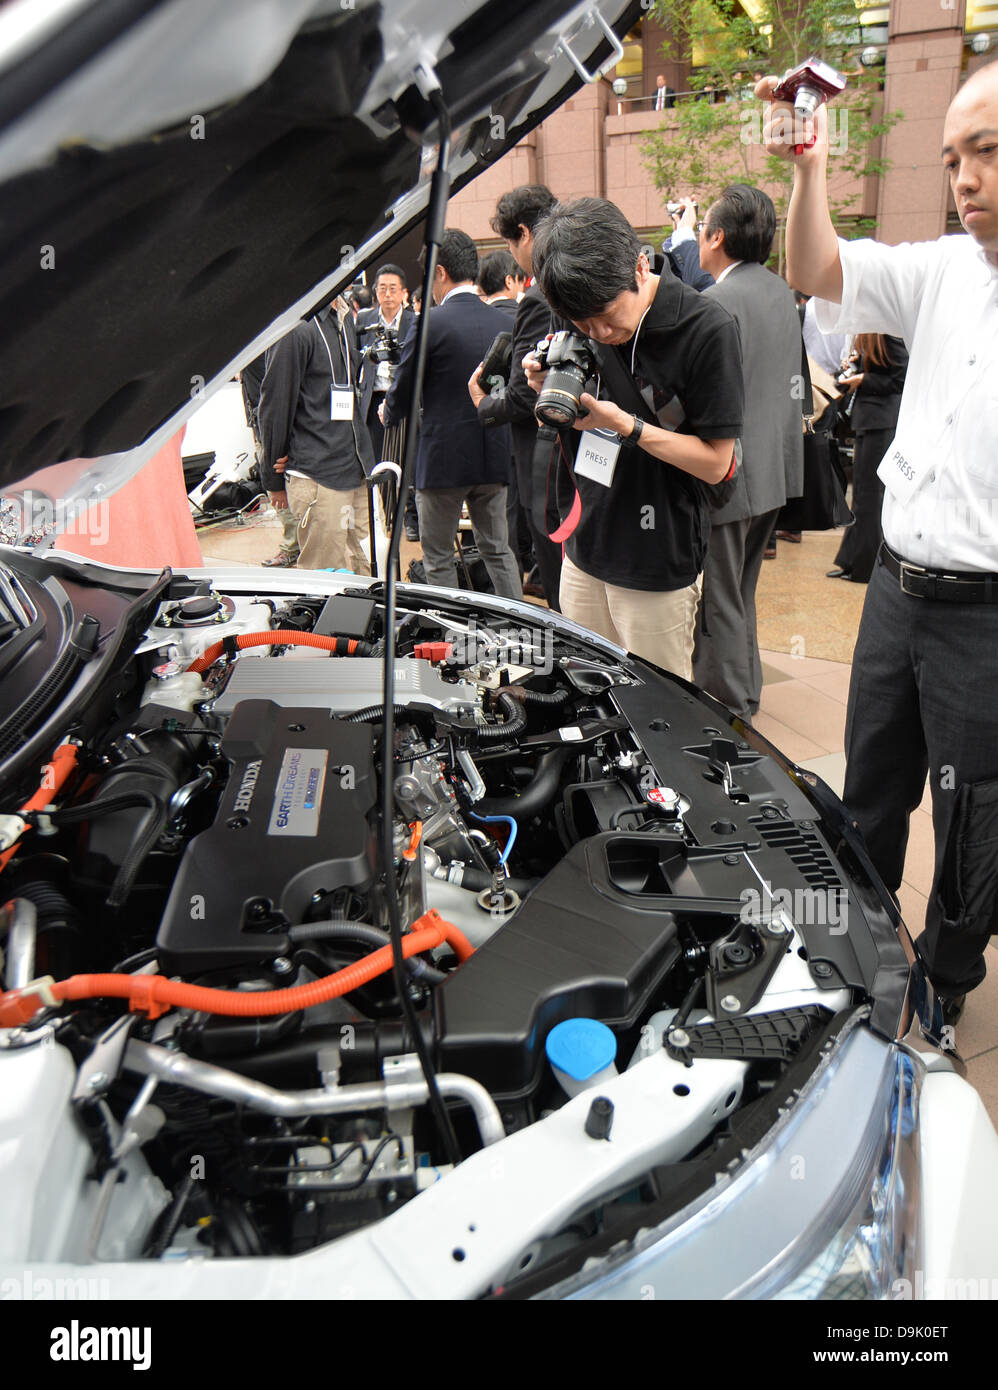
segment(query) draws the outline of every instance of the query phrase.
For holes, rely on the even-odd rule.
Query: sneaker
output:
[[[404,531],[406,539],[412,542],[418,542],[420,538],[420,534],[418,524],[416,521],[406,518],[404,524]]]
[[[298,554],[291,554],[282,550],[270,558],[263,561],[263,565],[267,567],[292,568],[297,566]]]

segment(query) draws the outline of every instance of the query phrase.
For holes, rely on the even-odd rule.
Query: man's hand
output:
[[[824,166],[828,156],[828,132],[827,109],[823,102],[811,118],[796,114],[792,102],[772,99],[772,93],[782,79],[776,76],[766,76],[755,87],[755,96],[770,103],[763,124],[762,138],[766,152],[784,158],[793,158],[802,166]],[[794,155],[794,149],[800,145],[806,146],[800,155]]]
[[[478,381],[479,375],[483,368],[484,362],[480,362],[475,368],[467,384],[468,389],[471,400],[476,409],[487,393],[483,390]]]
[[[274,472],[280,475],[284,475],[288,461],[288,456],[284,456],[277,459],[274,465]]]
[[[683,204],[683,213],[673,216],[675,230],[688,230],[695,233],[697,217],[697,206],[695,201],[690,195],[677,200]]]
[[[599,400],[588,393],[583,393],[579,400],[585,411],[575,422],[573,427],[577,430],[602,429],[614,432],[626,438],[633,430],[635,417],[611,402]]]
[[[382,425],[385,425],[385,406],[386,402],[382,400],[378,407],[378,418]]]
[[[542,367],[536,356],[531,351],[522,360],[522,366],[528,384],[535,393],[539,394],[542,390],[547,373],[547,369]]]
[[[288,499],[286,491],[273,491],[269,493],[270,502],[277,511],[288,509]]]

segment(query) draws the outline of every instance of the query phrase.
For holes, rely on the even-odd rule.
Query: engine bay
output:
[[[836,1020],[868,1000],[886,925],[878,898],[846,844],[822,818],[803,778],[694,689],[559,622],[479,597],[401,588],[396,613],[394,735],[384,748],[381,674],[385,611],[378,583],[327,594],[227,591],[179,575],[153,595],[136,641],[41,770],[24,771],[4,789],[0,849],[7,928],[0,1022],[1,1134],[27,1135],[8,1163],[25,1164],[30,1136],[48,1156],[8,1255],[82,1261],[297,1256],[440,1200],[496,1144],[533,1172],[557,1151],[566,1202],[518,1200],[509,1249],[497,1249],[485,1284],[493,1288],[613,1227],[613,1213],[663,1196],[678,1171],[721,1150],[739,1121],[813,1060]],[[457,1155],[442,1140],[392,971],[387,889],[378,864],[382,834],[391,840],[406,954],[404,984],[457,1139]],[[622,1139],[634,1074],[662,1100],[653,1121]],[[550,1137],[577,1109],[578,1174]],[[585,1155],[618,1124],[619,1146],[596,1169]],[[381,827],[379,794],[384,776],[393,778],[394,823]]]

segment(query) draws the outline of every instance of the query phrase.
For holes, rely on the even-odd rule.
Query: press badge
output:
[[[576,474],[590,479],[606,487],[611,486],[616,463],[621,445],[620,437],[614,431],[602,430],[586,430],[582,434],[576,458],[574,470]]]
[[[898,436],[891,445],[878,468],[877,473],[889,493],[902,505],[907,504],[928,478],[931,471],[917,455],[906,439]]]
[[[354,394],[353,390],[340,388],[333,386],[330,390],[330,419],[334,421],[348,421],[353,419]]]

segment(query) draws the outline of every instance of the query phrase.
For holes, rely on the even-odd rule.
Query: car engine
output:
[[[328,593],[259,593],[176,576],[157,589],[127,651],[47,760],[8,778],[0,822],[6,953],[0,1013],[0,1137],[14,1143],[4,1166],[34,1164],[30,1197],[0,1239],[9,1258],[153,1261],[298,1254],[366,1229],[454,1182],[473,1154],[519,1139],[527,1167],[545,1162],[545,1136],[568,1106],[587,1106],[578,1134],[580,1187],[572,1189],[572,1156],[559,1158],[570,1205],[515,1234],[503,1283],[610,1228],[612,1211],[662,1195],[676,1171],[736,1138],[738,1119],[783,1085],[869,989],[863,932],[890,928],[863,868],[823,821],[805,779],[694,689],[542,612],[528,621],[486,598],[401,588],[397,612],[394,740],[383,747],[382,665],[385,613],[378,584]],[[630,1073],[653,1065],[663,1099],[656,1122],[601,1176],[587,1171],[589,1147],[623,1110]],[[414,1039],[399,1005],[379,844],[391,838],[406,956],[403,979],[422,1037]],[[458,1149],[443,1141],[416,1052],[426,1046]],[[379,824],[382,777],[393,778],[394,822]]]

